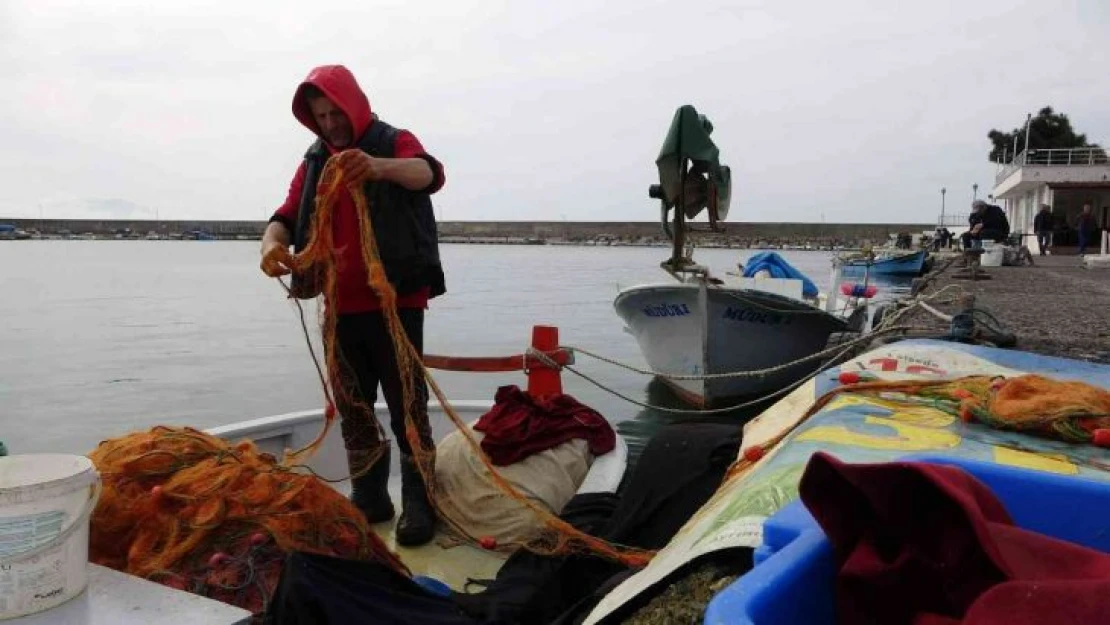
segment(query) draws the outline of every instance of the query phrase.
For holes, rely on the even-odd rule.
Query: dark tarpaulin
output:
[[[433,595],[405,576],[379,563],[349,560],[314,554],[295,552],[287,557],[277,590],[263,619],[264,625],[476,625],[475,621],[461,613],[450,598]]]

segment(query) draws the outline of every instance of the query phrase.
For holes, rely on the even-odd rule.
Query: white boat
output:
[[[797,362],[824,350],[832,334],[851,329],[846,318],[823,309],[816,293],[803,297],[803,281],[792,277],[744,278],[726,281],[712,276],[707,268],[696,265],[686,244],[687,222],[705,209],[712,231],[727,215],[731,186],[730,168],[718,162],[718,150],[710,139],[712,124],[688,105],[678,109],[657,161],[660,183],[649,188],[649,197],[660,199],[663,230],[673,242],[673,255],[660,266],[677,281],[622,289],[614,301],[614,308],[638,343],[646,361],[659,378],[687,402],[699,407],[715,406],[735,398],[755,396],[781,390],[817,369],[823,363],[819,357]],[[798,274],[782,262],[784,275]],[[858,329],[864,320],[857,316],[851,325]],[[668,213],[674,208],[673,224],[668,223]]]
[[[756,396],[783,389],[816,370],[824,361],[815,357],[762,375],[745,375],[741,373],[762,371],[797,361],[825,349],[831,334],[850,330],[846,318],[825,311],[800,297],[800,280],[768,278],[755,281],[762,287],[797,285],[798,298],[760,289],[708,284],[707,280],[686,283],[637,286],[625,289],[615,298],[614,307],[635,339],[652,370],[662,374],[691,375],[737,373],[732,377],[683,379],[659,375],[660,379],[685,401],[699,407],[717,406],[739,398]]]

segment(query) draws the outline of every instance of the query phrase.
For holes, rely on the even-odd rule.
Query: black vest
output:
[[[428,193],[414,192],[392,182],[375,181],[364,184],[364,191],[369,203],[371,221],[379,251],[387,276],[399,295],[413,293],[425,287],[430,288],[430,298],[445,293],[445,282],[438,249],[438,237],[433,205]],[[318,139],[305,154],[306,175],[293,237],[294,251],[299,253],[307,244],[314,211],[318,181],[329,156],[328,150],[322,139]],[[374,157],[392,158],[397,129],[375,117],[371,127],[358,142],[357,147]],[[322,283],[317,274],[294,275],[293,290],[297,297],[312,298],[319,294]]]

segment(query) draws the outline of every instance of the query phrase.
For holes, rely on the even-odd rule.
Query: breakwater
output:
[[[489,221],[444,221],[439,223],[440,237],[445,242],[474,243],[588,243],[653,245],[667,242],[658,222]],[[82,220],[7,218],[0,217],[0,224],[9,224],[36,237],[59,238],[141,238],[158,239],[183,238],[258,239],[267,225],[264,221],[126,220]],[[877,244],[900,232],[916,234],[933,229],[929,224],[784,223],[739,222],[724,224],[724,233],[697,233],[699,241],[711,245],[753,247],[762,245],[832,247]],[[699,228],[706,229],[706,224],[695,224]]]

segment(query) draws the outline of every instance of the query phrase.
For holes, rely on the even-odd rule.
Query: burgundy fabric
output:
[[[535,453],[546,450],[576,438],[585,439],[594,456],[610,452],[615,447],[615,433],[610,425],[600,414],[566,394],[533,398],[514,385],[500,387],[495,394],[495,406],[478,420],[475,429],[485,434],[481,446],[495,465],[503,466],[513,464]]]
[[[920,463],[846,464],[825,453],[812,456],[800,485],[801,499],[832,542],[839,573],[836,582],[838,616],[840,625],[1093,625],[1110,622],[1110,555],[1015,527],[1003,505],[986,486],[961,468]]]

